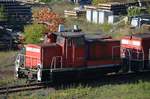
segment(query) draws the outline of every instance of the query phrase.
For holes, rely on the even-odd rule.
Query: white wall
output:
[[[99,24],[103,24],[105,21],[105,15],[103,11],[99,11]]]
[[[86,14],[86,18],[88,22],[92,22],[92,14],[93,16],[92,10],[88,9],[87,8]]]
[[[87,9],[86,12],[86,18],[88,22],[97,23],[98,24],[109,23],[110,22],[111,23],[115,21],[114,17],[115,18],[114,16],[113,18],[113,13],[110,11],[101,10],[93,9]],[[110,16],[112,17],[109,17]]]
[[[93,10],[93,15],[92,22],[94,23],[98,23],[98,15],[99,17],[98,12],[97,10]]]

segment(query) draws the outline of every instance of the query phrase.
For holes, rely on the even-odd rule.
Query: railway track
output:
[[[119,84],[123,82],[124,83],[134,82],[135,81],[149,78],[150,74],[150,71],[145,71],[141,72],[133,72],[122,74],[123,73],[119,74],[113,74],[102,76],[100,77],[102,78],[97,79],[97,83],[95,84],[102,84],[100,83],[104,84],[103,83],[107,84],[108,82],[108,84],[113,83],[111,84],[116,83],[117,85],[117,83]],[[8,94],[17,92],[26,91],[36,90],[49,87],[53,86],[54,85],[50,82],[41,82],[39,83],[27,84],[23,85],[11,86],[4,87],[0,87],[0,95],[5,94],[7,95]],[[90,85],[92,84],[93,87],[92,81],[88,82],[90,81],[86,81],[86,83],[83,81],[83,83],[82,82],[82,81],[79,80],[79,84],[81,84]],[[58,84],[60,84],[59,82]],[[57,84],[56,85],[57,87]]]
[[[10,86],[4,87],[0,87],[0,94],[7,94],[17,92],[24,91],[35,90],[45,88],[49,85],[51,84],[49,83],[35,83],[33,84],[28,84],[22,85]]]

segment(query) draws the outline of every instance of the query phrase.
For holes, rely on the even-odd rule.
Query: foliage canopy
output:
[[[142,9],[139,7],[135,7],[137,6],[133,7],[132,7],[128,9],[128,16],[131,17],[136,16],[142,14]]]
[[[64,18],[63,18],[58,14],[54,12],[50,9],[46,7],[44,7],[34,12],[33,15],[34,21],[44,24],[47,28],[48,32],[57,32],[58,30],[59,23],[60,24],[64,24]]]
[[[24,28],[25,44],[26,43],[31,43],[36,44],[34,43],[39,43],[42,41],[40,40],[43,35],[43,33],[44,33],[46,29],[45,29],[44,25],[35,23],[34,23],[30,25],[26,25]]]
[[[56,2],[61,1],[63,0],[41,0],[39,1],[47,3],[52,2]]]
[[[114,2],[134,2],[138,0],[93,0],[93,2],[92,0],[93,4],[97,5],[97,4],[101,3]]]
[[[3,6],[1,4],[0,7],[0,21],[5,21],[6,19],[5,11]]]

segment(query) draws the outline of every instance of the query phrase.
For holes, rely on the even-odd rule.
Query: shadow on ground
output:
[[[125,84],[135,84],[139,82],[139,81],[146,82],[144,81],[149,82],[150,82],[150,72],[139,72],[137,73],[122,74],[112,75],[108,75],[100,76],[96,78],[89,79],[83,80],[79,79],[79,80],[63,82],[56,82],[53,84],[56,90],[62,89],[62,88],[64,89],[72,87],[78,87],[79,85],[83,86],[87,87],[85,86],[94,87],[92,88],[97,87],[110,84],[112,85]]]

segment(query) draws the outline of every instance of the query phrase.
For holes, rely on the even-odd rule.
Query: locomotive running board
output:
[[[91,67],[77,68],[72,68],[52,69],[50,73],[50,75],[51,81],[55,82],[68,81],[80,80],[84,80],[96,78],[101,77],[99,76],[104,75],[108,73],[117,72],[121,69],[121,66],[119,65],[109,64],[111,65],[95,66]],[[43,77],[46,78],[48,77]]]

